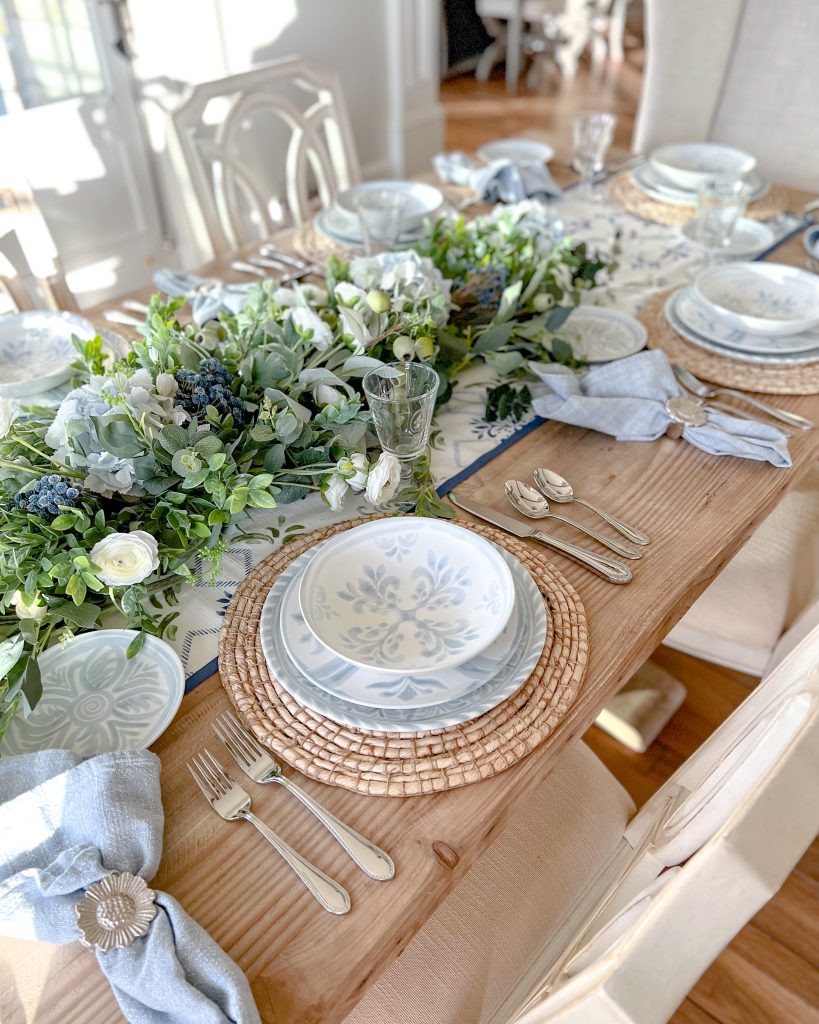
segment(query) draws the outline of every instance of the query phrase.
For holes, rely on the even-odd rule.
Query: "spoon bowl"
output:
[[[649,538],[644,532],[624,522],[612,514],[605,511],[588,501],[575,495],[572,487],[568,481],[556,472],[545,468],[537,468],[534,475],[535,484],[545,497],[557,503],[577,502],[596,514],[635,545],[645,545],[649,543]]]

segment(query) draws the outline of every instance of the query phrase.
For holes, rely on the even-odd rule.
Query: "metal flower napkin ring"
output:
[[[687,426],[701,427],[707,422],[708,416],[701,403],[686,396],[679,395],[668,398],[665,403],[665,408],[672,421],[667,430],[667,435],[675,439],[681,436],[683,428]]]
[[[147,934],[151,922],[156,915],[155,894],[142,878],[127,872],[107,876],[100,881],[89,886],[76,905],[78,926],[81,932],[80,941],[85,945],[106,952],[113,948],[124,948],[131,945],[134,939]]]

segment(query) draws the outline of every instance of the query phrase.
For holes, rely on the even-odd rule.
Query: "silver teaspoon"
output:
[[[506,496],[512,505],[525,516],[533,519],[552,518],[574,527],[606,547],[628,558],[636,559],[642,556],[640,549],[631,543],[608,538],[598,531],[580,524],[569,518],[561,516],[551,511],[547,500],[534,488],[520,481],[510,480],[505,483]]]
[[[649,543],[649,537],[640,530],[627,524],[618,518],[595,505],[575,495],[571,486],[568,481],[557,473],[545,468],[538,468],[534,475],[535,482],[539,490],[550,500],[559,503],[577,502],[595,513],[615,529],[635,544],[644,545]]]

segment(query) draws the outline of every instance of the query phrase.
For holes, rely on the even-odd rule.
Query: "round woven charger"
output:
[[[630,173],[624,172],[610,179],[605,193],[608,201],[641,218],[666,225],[673,226],[680,225],[692,219],[697,211],[694,205],[679,205],[661,202],[650,197],[637,186]],[[747,212],[748,217],[763,221],[781,215],[788,209],[789,197],[786,190],[778,186],[772,186],[767,193],[749,205]]]
[[[662,349],[672,362],[684,366],[696,376],[720,385],[764,393],[803,395],[819,393],[819,361],[789,366],[767,366],[728,357],[720,357],[696,346],[676,332],[665,317],[664,306],[673,289],[657,294],[645,304],[638,316],[648,330],[648,347]]]
[[[552,624],[541,657],[527,682],[513,695],[483,716],[455,727],[418,734],[372,732],[347,727],[304,707],[271,676],[260,644],[259,625],[262,607],[275,578],[301,553],[330,536],[370,520],[362,519],[313,531],[292,542],[260,563],[239,587],[226,614],[220,638],[219,666],[222,683],[242,720],[255,736],[292,767],[319,781],[371,795],[404,797],[439,792],[490,778],[522,759],[549,736],[568,710],[577,695],[588,659],[588,634],[585,611],[575,590],[553,566],[522,542],[488,526],[460,524],[497,543],[516,556],[529,571],[546,601]]]
[[[291,243],[296,252],[304,258],[312,262],[323,262],[333,255],[345,260],[349,260],[362,254],[363,250],[357,250],[336,244],[317,230],[313,222],[309,221],[296,228],[293,233]]]

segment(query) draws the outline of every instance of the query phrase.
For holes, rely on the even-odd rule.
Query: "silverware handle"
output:
[[[392,859],[383,851],[338,818],[289,779],[280,775],[275,778],[281,784],[301,802],[326,828],[344,849],[355,863],[370,877],[376,880],[388,880],[394,876],[395,868]]]
[[[106,309],[103,314],[104,319],[110,322],[122,325],[133,326],[137,327],[144,325],[144,319],[141,320],[123,311],[116,309]]]
[[[763,422],[755,419],[752,415],[745,413],[729,403],[711,399],[704,403],[704,409],[712,409],[722,412],[735,418],[749,422]],[[787,429],[783,426],[778,428],[786,437],[793,437],[793,431]]]
[[[797,414],[786,411],[754,397],[733,389],[717,388],[717,393],[733,397],[746,403],[789,425],[805,430],[814,428],[813,422]]]
[[[575,497],[576,501],[598,515],[605,521],[624,536],[636,544],[641,545],[645,545],[649,543],[649,539],[647,535],[638,529],[627,524],[618,518],[611,514],[606,512],[597,506],[583,499]]]
[[[550,512],[549,517],[564,522],[592,538],[604,546],[630,559],[637,559],[641,557],[642,553],[639,547],[627,541],[622,541],[608,537],[593,528],[583,525],[572,519]]]
[[[540,531],[536,530],[531,534],[532,538],[563,553],[609,581],[618,584],[625,584],[632,579],[631,570],[624,564],[614,559],[593,553]]]
[[[230,264],[231,268],[238,272],[253,275],[261,278],[265,278],[268,276],[266,272],[260,268],[248,263],[241,261],[235,261]]]
[[[346,914],[350,909],[351,904],[349,895],[344,888],[309,862],[294,850],[253,813],[245,810],[240,816],[250,822],[275,849],[323,908],[333,914],[339,915]]]

